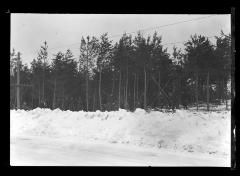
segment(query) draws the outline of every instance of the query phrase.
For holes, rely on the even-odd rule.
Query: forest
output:
[[[33,109],[38,107],[54,109],[58,108],[63,110],[80,111],[114,111],[120,108],[133,111],[137,108],[150,109],[173,109],[186,108],[193,106],[197,108],[201,104],[206,104],[209,111],[209,103],[219,104],[227,101],[231,96],[228,86],[231,82],[231,66],[232,62],[231,53],[231,34],[225,34],[221,31],[219,36],[215,36],[216,42],[212,43],[207,36],[194,34],[190,36],[188,41],[184,42],[184,49],[179,48],[174,45],[172,53],[168,53],[168,48],[164,48],[161,35],[156,32],[151,36],[146,37],[139,31],[135,37],[126,33],[122,35],[119,41],[114,44],[107,32],[99,37],[92,36],[82,37],[79,46],[79,51],[78,56],[74,56],[71,50],[60,51],[53,55],[49,55],[47,42],[45,41],[39,49],[38,55],[34,58],[29,66],[23,63],[24,58],[20,58],[20,83],[32,86],[20,88],[20,94],[21,108],[26,109]],[[17,83],[17,54],[15,49],[11,49],[10,56],[10,109],[16,109],[16,86],[12,86]]]

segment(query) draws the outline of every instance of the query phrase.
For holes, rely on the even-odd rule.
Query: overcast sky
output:
[[[225,33],[230,33],[231,30],[230,15],[216,15],[212,14],[208,15],[148,15],[144,15],[106,14],[99,15],[101,14],[11,14],[11,51],[13,47],[18,53],[18,51],[22,53],[22,59],[24,63],[30,63],[33,59],[37,57],[37,52],[44,41],[47,41],[49,49],[49,59],[53,57],[51,56],[59,51],[65,52],[68,48],[71,49],[75,57],[78,58],[79,54],[79,49],[81,38],[82,36],[86,37],[87,35],[99,37],[103,33],[108,32],[109,36],[114,36],[120,34],[137,31],[143,29],[155,27],[194,19],[214,15],[214,16],[197,20],[182,23],[145,31],[144,30],[144,35],[152,35],[155,30],[162,36],[162,43],[173,43],[188,40],[193,33],[209,36],[219,35],[222,29]],[[164,45],[168,48],[168,52],[171,53],[173,45]],[[122,36],[111,38],[114,44]],[[183,44],[174,44],[177,46],[183,48]],[[136,33],[132,33],[133,37]],[[214,42],[214,38],[210,40]]]

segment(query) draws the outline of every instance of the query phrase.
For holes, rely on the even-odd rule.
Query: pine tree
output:
[[[227,108],[227,91],[227,85],[229,81],[231,78],[231,35],[229,34],[227,35],[223,33],[223,31],[222,30],[219,37],[216,37],[216,44],[215,55],[217,59],[218,73],[217,71],[218,77],[215,79],[218,79],[218,86],[219,96],[222,100],[224,98],[226,102],[226,110]]]
[[[102,110],[102,103],[101,86],[102,80],[101,78],[103,69],[108,66],[109,66],[111,57],[111,49],[112,51],[111,42],[108,38],[107,33],[104,33],[100,38],[100,42],[98,46],[98,51],[97,64],[97,68],[99,72],[99,104],[101,112]]]
[[[88,111],[89,101],[88,93],[89,89],[89,77],[92,76],[94,64],[94,60],[97,56],[98,52],[98,42],[97,38],[93,37],[92,37],[91,41],[89,36],[87,36],[87,40],[86,40],[83,38],[82,37],[80,48],[80,56],[79,60],[80,66],[79,64],[80,70],[81,72],[82,70],[85,74],[86,82],[86,111]]]
[[[41,46],[41,48],[38,54],[37,61],[38,59],[38,62],[42,64],[42,74],[41,72],[42,78],[42,96],[40,101],[42,105],[40,106],[46,107],[45,92],[45,83],[46,83],[45,79],[46,71],[48,66],[48,62],[47,60],[48,54],[47,50],[48,46],[46,41],[45,41],[43,46]]]
[[[216,57],[214,55],[214,50],[213,46],[210,41],[206,37],[199,35],[200,36],[195,35],[190,37],[192,39],[185,43],[185,49],[187,57],[187,67],[188,71],[196,73],[195,74],[195,81],[194,81],[196,86],[195,91],[197,107],[198,110],[198,106],[199,88],[203,87],[204,81],[200,81],[203,80],[207,80],[212,73],[214,73],[216,61]],[[209,86],[207,86],[207,88],[206,92],[210,91],[208,90]],[[206,97],[207,105],[209,103],[207,98]],[[200,97],[204,97],[202,94]]]

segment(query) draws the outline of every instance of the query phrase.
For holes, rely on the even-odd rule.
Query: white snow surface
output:
[[[129,112],[123,109],[119,109],[119,111],[103,112],[98,111],[94,112],[88,112],[80,111],[76,112],[68,111],[63,111],[59,109],[54,110],[38,108],[30,111],[20,110],[10,110],[10,132],[11,140],[22,136],[46,137],[49,139],[60,139],[63,141],[70,138],[76,141],[87,142],[105,142],[113,145],[120,144],[126,146],[134,146],[147,149],[149,148],[160,151],[169,151],[177,153],[190,154],[196,156],[219,157],[229,161],[230,155],[230,142],[231,111],[218,111],[210,112],[182,110],[178,110],[174,113],[165,113],[157,111],[146,112],[142,109],[138,109],[134,112]]]

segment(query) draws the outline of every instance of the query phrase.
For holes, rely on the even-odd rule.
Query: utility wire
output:
[[[179,41],[179,42],[165,43],[162,44],[162,46],[169,45],[179,44],[183,44],[188,41]],[[216,36],[206,36],[208,37],[204,37],[207,38],[212,38]]]
[[[212,16],[201,17],[189,20],[181,21],[177,22],[164,25],[154,27],[142,29],[135,31],[127,33],[125,34],[130,34],[135,33],[139,31],[146,31],[156,29],[165,27],[174,25],[188,22],[193,21],[199,20],[215,16],[217,15],[210,15]],[[111,36],[108,38],[112,38],[117,37],[122,35],[123,34],[119,34],[117,35]]]
[[[184,40],[186,41],[173,42],[160,44],[163,46],[171,45],[180,44],[184,44],[189,40]],[[216,35],[214,36],[205,36],[205,38],[211,38],[216,37]],[[215,46],[214,44],[213,46]]]
[[[190,20],[180,21],[173,23],[168,24],[154,27],[142,29],[135,31],[126,33],[126,34],[130,34],[135,33],[141,31],[146,31],[156,29],[170,26],[179,24],[188,22],[200,20],[208,18],[215,16],[217,15],[211,15],[209,16],[201,17],[192,19]],[[52,50],[63,47],[76,45],[82,43],[80,42],[75,42],[77,43],[73,43],[68,45],[63,45],[58,47],[48,48],[48,50]],[[121,36],[124,34],[117,34],[119,35],[114,35],[109,37],[109,39]]]
[[[180,44],[184,44],[189,40],[184,40],[186,41],[172,42],[160,44],[163,46],[171,45]],[[205,38],[211,38],[216,37],[216,35],[214,36],[205,36]],[[216,47],[216,45],[214,45],[212,46]],[[76,44],[72,44],[70,45],[74,45]],[[38,52],[37,50],[36,52]]]

